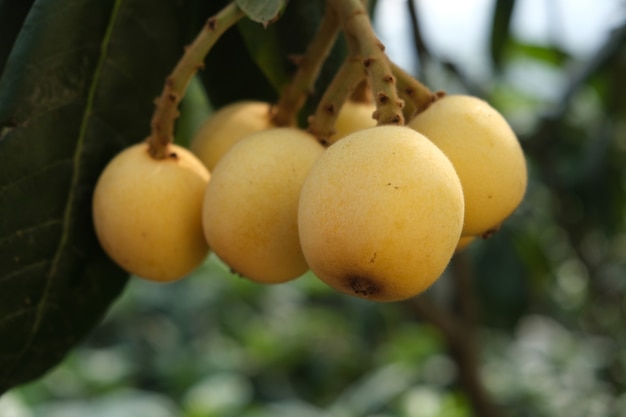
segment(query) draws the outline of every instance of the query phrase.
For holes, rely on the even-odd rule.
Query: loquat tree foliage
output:
[[[626,358],[617,353],[626,340],[611,336],[623,323],[626,219],[623,145],[614,133],[623,130],[625,102],[613,89],[623,66],[625,27],[618,28],[594,58],[570,79],[552,113],[533,111],[538,103],[513,88],[498,91],[500,78],[517,55],[568,61],[566,52],[516,43],[509,29],[515,1],[496,0],[491,31],[491,69],[497,76],[494,84],[471,84],[458,67],[433,56],[422,39],[415,2],[407,2],[421,68],[413,72],[393,62],[374,30],[371,18],[376,2],[353,0],[174,1],[170,0],[34,1],[0,2],[0,271],[0,396],[42,381],[100,331],[104,319],[137,284],[165,295],[187,287],[190,300],[200,280],[214,282],[227,296],[207,295],[216,305],[199,308],[241,344],[254,333],[245,331],[261,309],[272,311],[264,295],[298,292],[290,311],[324,312],[328,325],[342,326],[355,354],[332,379],[339,360],[323,348],[298,361],[277,354],[258,368],[275,366],[285,374],[302,372],[307,378],[286,377],[291,394],[319,408],[354,416],[375,413],[411,413],[405,399],[415,395],[421,372],[416,353],[420,349],[448,357],[455,370],[444,384],[457,414],[490,417],[524,414],[523,391],[498,389],[495,375],[498,340],[490,331],[509,335],[533,322],[531,313],[600,340],[612,355],[597,367],[612,373],[604,379],[605,410],[616,411],[626,400],[616,395],[626,386]],[[378,358],[404,344],[402,331],[418,324],[421,341],[411,337],[407,345],[410,371],[401,370],[407,359],[385,363],[368,375]],[[274,400],[266,385],[273,378],[251,368],[241,371],[262,403]],[[583,90],[596,98],[596,114],[572,121]],[[313,325],[299,331],[316,344],[333,331]],[[350,397],[350,383],[365,377],[363,403]],[[251,399],[250,405],[223,415],[256,415]],[[586,127],[596,128],[599,144],[585,140]],[[373,342],[377,356],[364,347]],[[190,406],[185,415],[201,415]],[[598,302],[611,314],[597,311]]]

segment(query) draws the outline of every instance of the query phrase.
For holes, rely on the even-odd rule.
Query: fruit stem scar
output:
[[[362,275],[346,275],[344,279],[347,286],[354,294],[364,297],[381,294],[382,293],[382,289],[380,285],[370,278]]]
[[[168,145],[173,142],[174,123],[179,114],[177,108],[193,76],[202,66],[206,55],[224,32],[244,16],[243,11],[232,1],[214,16],[208,19],[207,24],[203,26],[200,32],[189,46],[185,48],[184,53],[172,72],[165,80],[163,90],[160,96],[156,101],[156,106],[151,123],[151,135],[145,140],[148,142],[150,155],[156,159],[163,159],[168,157]]]

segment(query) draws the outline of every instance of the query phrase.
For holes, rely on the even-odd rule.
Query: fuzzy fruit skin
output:
[[[498,228],[505,219],[511,215],[521,202],[524,196],[527,184],[527,169],[523,152],[515,134],[503,116],[486,102],[474,97],[462,95],[446,96],[432,104],[428,109],[411,120],[408,126],[425,135],[451,160],[463,186],[465,201],[465,222],[462,235],[467,236],[477,236],[490,234]]]
[[[453,254],[459,238],[463,222],[464,203],[460,182],[449,160],[425,137],[409,128],[394,126],[381,126],[352,133],[329,147],[312,168],[302,188],[298,216],[300,240],[305,257],[312,271],[322,280],[337,290],[354,296],[377,301],[398,301],[414,296],[425,290],[442,274]]]
[[[303,131],[293,128],[275,128],[253,134],[241,140],[222,158],[213,171],[211,181],[205,192],[203,211],[203,225],[206,238],[216,255],[242,276],[261,283],[282,283],[298,277],[308,270],[298,241],[297,218],[298,199],[301,187],[310,168],[324,150],[314,137]]]
[[[205,166],[192,154],[184,148],[171,144],[168,154],[177,156],[159,160],[150,157],[146,142],[128,147],[113,158],[102,173],[95,188],[93,199],[93,218],[97,236],[104,250],[117,264],[128,272],[150,281],[171,282],[184,277],[198,266],[207,256],[209,249],[202,231],[201,218],[202,198],[210,176]]]
[[[347,100],[342,107],[337,117],[335,124],[335,132],[331,137],[333,141],[339,140],[351,133],[367,128],[373,127],[377,126],[377,122],[372,116],[376,109],[375,103],[370,103],[356,102],[351,100]]]
[[[274,127],[270,120],[270,107],[268,103],[253,101],[242,101],[230,104],[221,108],[211,115],[197,131],[190,144],[190,150],[212,171],[219,160],[237,141],[252,133]]]

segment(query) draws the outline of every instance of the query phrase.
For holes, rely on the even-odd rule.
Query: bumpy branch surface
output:
[[[390,68],[387,56],[384,51],[384,47],[376,37],[367,12],[359,0],[329,0],[329,6],[334,8],[339,16],[349,45],[354,45],[355,53],[360,59],[369,77],[374,99],[377,107],[377,112],[375,116],[379,125],[389,124],[404,125],[404,119],[402,111],[404,103],[399,97],[396,87],[396,80]]]
[[[433,93],[423,84],[407,73],[401,68],[392,62],[390,62],[391,69],[397,80],[397,89],[400,96],[405,102],[405,107],[403,110],[404,117],[408,120],[425,110],[435,101],[446,94],[441,91]]]
[[[359,83],[351,95],[350,100],[357,103],[363,103],[368,104],[373,102],[373,98],[371,93],[371,89],[369,83],[367,79],[365,79]]]
[[[324,145],[328,145],[332,144],[331,136],[335,133],[334,127],[339,112],[344,103],[360,83],[367,78],[360,59],[348,57],[335,75],[319,103],[315,114],[308,119],[309,124],[308,131],[312,134]]]
[[[147,138],[150,154],[157,159],[166,158],[168,145],[173,141],[174,127],[174,121],[179,115],[178,106],[183,97],[187,87],[193,76],[203,65],[204,59],[209,51],[223,33],[245,15],[233,2],[228,5],[217,14],[209,19],[192,43],[185,49],[185,53],[172,72],[166,79],[164,87],[160,97],[156,101],[156,108],[151,123],[151,135]]]
[[[298,68],[293,79],[283,92],[275,108],[275,113],[272,117],[272,122],[278,126],[287,126],[295,124],[297,112],[302,108],[309,94],[313,92],[315,83],[324,62],[328,56],[337,37],[339,30],[339,21],[336,13],[332,8],[327,7],[324,16],[315,36],[309,45],[304,55],[297,62]]]

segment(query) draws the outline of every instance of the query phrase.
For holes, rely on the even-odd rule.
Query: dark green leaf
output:
[[[13,45],[20,31],[27,14],[35,0],[0,0],[0,77],[2,73],[6,62],[11,51]]]
[[[250,19],[256,22],[262,23],[266,25],[276,19],[284,8],[287,1],[285,0],[236,0],[237,5],[243,10]]]
[[[289,70],[289,74],[293,74],[295,67],[289,59],[304,54],[310,42],[316,33],[324,13],[327,1],[322,0],[291,0],[288,5],[282,18],[274,25],[278,33],[278,38],[284,54],[281,58]],[[305,126],[307,118],[314,110],[330,82],[336,73],[347,53],[347,48],[341,35],[326,60],[315,84],[315,88],[305,106],[300,113],[300,124]],[[254,46],[249,44],[248,48],[253,50]]]
[[[97,324],[126,283],[127,275],[108,259],[96,240],[91,221],[91,201],[94,184],[106,163],[122,148],[142,140],[148,135],[154,97],[160,93],[165,77],[182,53],[183,35],[188,29],[182,17],[189,12],[189,3],[173,0],[145,0],[87,1],[38,0],[34,5],[17,40],[0,83],[0,339],[0,392],[38,377],[53,366]]]
[[[265,28],[253,22],[242,21],[238,26],[239,31],[227,32],[210,53],[207,60],[206,70],[202,75],[209,96],[213,105],[218,107],[230,102],[243,99],[257,99],[272,101],[291,79],[296,68],[291,59],[304,54],[309,43],[315,34],[324,13],[325,0],[291,0],[286,8],[282,17],[275,23]],[[346,54],[346,44],[340,39],[332,50],[321,71],[312,95],[300,115],[301,124],[305,125],[307,116],[315,107]],[[231,78],[234,82],[223,82]]]
[[[204,84],[212,106],[218,108],[235,101],[246,99],[255,99],[263,101],[273,101],[277,95],[276,91],[250,55],[239,31],[232,28],[224,34],[211,50],[205,62],[205,69],[199,73]],[[260,28],[259,24],[254,24]]]
[[[497,0],[495,5],[491,29],[491,56],[493,64],[496,68],[500,68],[504,51],[510,38],[510,24],[515,4],[515,0]]]
[[[567,52],[556,47],[523,43],[515,41],[511,41],[509,44],[509,54],[512,56],[517,56],[525,58],[530,58],[534,60],[541,61],[550,65],[559,66],[563,65],[570,57]]]
[[[290,80],[290,76],[284,41],[281,41],[277,23],[266,28],[248,20],[244,20],[239,23],[238,28],[240,33],[247,48],[248,54],[271,84],[274,89],[278,91]]]
[[[180,105],[180,117],[176,120],[175,142],[181,146],[188,147],[189,144],[195,133],[211,113],[211,108],[204,88],[201,81],[198,77],[194,77],[188,87],[185,95]]]

